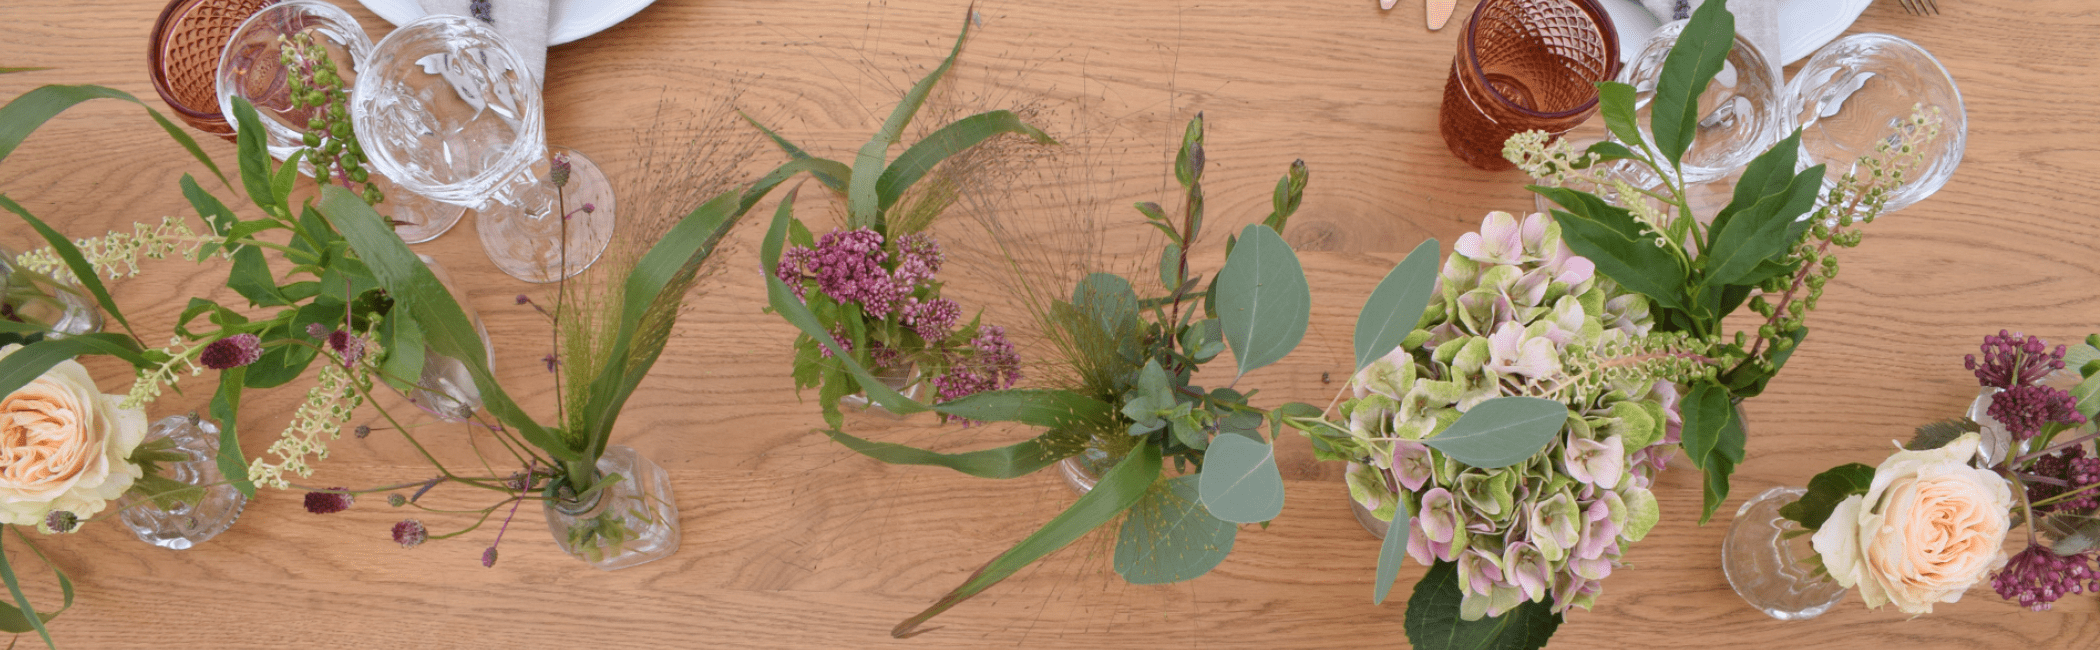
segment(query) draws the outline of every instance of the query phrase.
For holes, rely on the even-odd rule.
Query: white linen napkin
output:
[[[1776,65],[1782,57],[1778,20],[1778,0],[1732,0],[1727,4],[1730,11],[1735,14],[1736,31],[1758,49],[1765,57]],[[1705,0],[1641,0],[1642,4],[1664,24],[1686,18]],[[424,0],[427,4],[433,0]]]
[[[473,5],[478,2],[487,5],[491,25],[523,59],[535,81],[545,86],[544,74],[549,30],[549,0],[417,0],[427,14],[447,14],[474,17]]]

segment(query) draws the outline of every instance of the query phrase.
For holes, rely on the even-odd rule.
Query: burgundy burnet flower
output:
[[[2039,337],[2030,337],[2002,329],[1996,336],[1986,336],[1980,350],[1983,358],[1979,361],[1977,355],[1966,355],[1965,366],[1974,372],[1982,386],[2006,389],[2034,383],[2050,373],[2065,367],[2066,346],[2058,345],[2053,351],[2048,350],[2047,342]]]
[[[1993,395],[1991,405],[1987,410],[1988,415],[2004,425],[2017,440],[2026,440],[2040,433],[2042,428],[2052,423],[2081,424],[2087,420],[2076,408],[2076,400],[2066,391],[2048,386],[2032,385],[2020,385]]]
[[[366,343],[364,339],[348,331],[339,328],[331,330],[317,323],[307,325],[307,331],[310,336],[323,340],[327,349],[341,359],[343,367],[349,368],[355,365],[365,354]]]
[[[263,353],[258,335],[251,333],[242,333],[216,340],[206,346],[199,355],[199,362],[206,367],[215,370],[226,370],[251,364],[258,360]]]
[[[496,562],[498,557],[498,550],[496,546],[492,545],[486,549],[482,555],[481,560],[482,565],[486,568],[492,568]]]
[[[392,537],[394,541],[405,549],[416,547],[428,539],[428,532],[424,525],[415,519],[406,519],[394,525],[392,529]]]
[[[970,342],[969,349],[951,359],[947,372],[933,381],[941,402],[949,401],[980,392],[1011,388],[1021,378],[1019,358],[1015,348],[1007,339],[1003,327],[991,325],[979,326],[976,336]]]
[[[312,491],[307,493],[304,498],[304,506],[311,514],[331,514],[349,509],[354,502],[353,496],[347,493],[347,488],[337,487],[324,491]]]
[[[2037,511],[2061,510],[2071,512],[2086,512],[2100,506],[2100,492],[2086,491],[2062,501],[2045,505],[2038,502],[2100,482],[2100,458],[2088,458],[2082,446],[2074,446],[2058,453],[2046,455],[2037,460],[2030,470],[2034,475],[2062,482],[2062,485],[2041,481],[2027,482],[2028,499]]]
[[[2046,611],[2062,596],[2100,590],[2100,571],[2095,570],[2093,557],[2090,552],[2061,556],[2041,546],[2032,544],[2012,558],[1992,579],[1992,588],[2003,598],[2035,611]]]
[[[45,527],[54,533],[72,533],[78,525],[79,521],[77,514],[66,510],[53,510],[46,515],[45,522]]]

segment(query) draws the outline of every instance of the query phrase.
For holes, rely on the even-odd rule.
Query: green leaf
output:
[[[1016,422],[1038,427],[1078,429],[1113,425],[1114,407],[1102,401],[1073,392],[1060,390],[1016,389],[982,392],[934,405],[934,410],[947,415],[984,422]]]
[[[1439,241],[1430,238],[1420,244],[1379,283],[1365,303],[1355,327],[1354,344],[1357,370],[1361,370],[1375,360],[1391,352],[1414,330],[1433,295],[1439,268]]]
[[[1706,466],[1702,468],[1704,473],[1704,497],[1701,517],[1698,524],[1703,525],[1711,519],[1713,513],[1725,502],[1730,491],[1729,478],[1736,464],[1725,456],[1717,454],[1709,458]]]
[[[1724,229],[1715,230],[1712,248],[1707,255],[1707,273],[1701,282],[1714,286],[1748,283],[1761,266],[1769,262],[1776,263],[1794,247],[1793,227],[1799,217],[1813,208],[1822,183],[1824,167],[1819,164],[1794,177],[1784,193],[1764,197],[1747,210],[1735,214]]]
[[[1699,97],[1722,69],[1734,45],[1734,16],[1720,3],[1701,3],[1682,30],[1677,42],[1666,57],[1651,105],[1651,127],[1657,148],[1673,164],[1678,163],[1696,135],[1699,116]]]
[[[1852,463],[1836,467],[1821,473],[1810,480],[1806,492],[1800,499],[1782,506],[1778,511],[1781,516],[1798,523],[1808,530],[1820,529],[1838,505],[1852,495],[1865,495],[1873,482],[1875,467],[1857,463]]]
[[[846,189],[846,183],[851,174],[851,169],[842,163],[825,159],[814,158],[797,146],[753,118],[739,110],[739,115],[773,141],[795,161],[804,163],[809,166],[809,171],[819,182],[835,192],[844,193]]]
[[[0,395],[8,395],[41,376],[54,366],[83,354],[106,354],[119,357],[136,366],[145,367],[154,364],[141,356],[134,340],[124,336],[110,333],[96,333],[62,338],[49,338],[29,344],[0,359]]]
[[[1409,523],[1412,516],[1406,499],[1397,499],[1393,520],[1389,521],[1387,531],[1381,544],[1374,585],[1374,604],[1382,604],[1397,579],[1403,561],[1407,556],[1406,548],[1411,529]]]
[[[1561,188],[1530,186],[1533,191],[1574,212],[1553,211],[1553,216],[1562,228],[1563,240],[1572,251],[1591,260],[1600,272],[1628,289],[1647,296],[1663,307],[1683,309],[1683,293],[1687,272],[1676,256],[1658,244],[1658,235],[1638,222],[1627,210],[1606,204],[1594,196]]]
[[[75,105],[91,99],[104,98],[128,101],[145,108],[156,123],[224,183],[230,187],[224,174],[183,129],[151,107],[128,93],[108,87],[89,85],[66,86],[48,85],[27,92],[0,108],[0,162],[4,160],[19,144],[51,118]]]
[[[869,441],[831,428],[824,433],[833,440],[858,453],[888,464],[936,466],[983,478],[1004,479],[1027,475],[1078,453],[1084,449],[1087,435],[1072,429],[1054,429],[1028,441],[994,449],[952,454],[945,454],[898,444]]]
[[[930,619],[990,587],[1044,556],[1068,545],[1129,509],[1148,493],[1161,472],[1161,458],[1157,445],[1140,445],[1101,478],[1092,490],[1083,495],[1069,508],[1036,532],[977,571],[963,584],[923,611],[893,628],[892,635],[901,638],[916,635],[916,629]]]
[[[344,188],[330,186],[323,188],[321,211],[394,298],[423,328],[426,342],[435,352],[460,360],[472,375],[488,412],[518,432],[526,441],[538,446],[559,460],[584,460],[582,452],[563,442],[554,432],[537,423],[507,395],[488,368],[487,352],[465,312],[421,260],[392,231],[362,199]]]
[[[234,256],[234,263],[225,284],[258,307],[274,307],[291,305],[290,301],[282,296],[261,249],[254,247],[242,247]]]
[[[40,615],[29,601],[20,586],[19,581],[11,565],[4,557],[4,534],[0,534],[0,579],[3,579],[17,606],[16,613],[21,615],[22,621],[37,632],[49,648],[56,648],[45,624],[46,620],[57,615],[57,611],[46,615]],[[70,582],[60,572],[59,577],[65,596],[65,605],[69,607],[72,601],[73,590]]]
[[[1705,468],[1707,459],[1717,453],[1739,462],[1743,456],[1743,444],[1740,427],[1734,427],[1735,440],[1728,440],[1728,432],[1735,420],[1735,410],[1728,391],[1718,384],[1702,383],[1693,388],[1683,399],[1680,406],[1683,419],[1682,438],[1685,451],[1695,466]]]
[[[245,367],[235,367],[221,373],[219,386],[209,405],[209,411],[218,423],[220,438],[216,462],[223,476],[244,495],[252,499],[256,491],[248,473],[248,463],[239,445],[237,426],[240,399],[245,379]]]
[[[922,105],[933,88],[953,65],[967,39],[971,22],[967,19],[948,57],[934,70],[917,82],[906,94],[872,139],[859,150],[855,157],[847,190],[849,227],[876,227],[879,232],[881,207],[879,190],[880,178],[886,175],[887,148],[899,142],[902,133]]]
[[[1625,146],[1642,146],[1646,143],[1639,130],[1636,118],[1636,89],[1630,85],[1614,81],[1598,82],[1600,112],[1609,130]]]
[[[1204,457],[1205,461],[1198,488],[1203,505],[1214,518],[1234,523],[1259,523],[1273,520],[1281,513],[1285,498],[1284,488],[1272,445],[1243,435],[1221,435],[1212,441]]]
[[[102,283],[97,270],[87,262],[83,254],[73,242],[3,194],[0,194],[0,207],[13,212],[31,225],[64,262],[81,286],[93,296],[104,311],[117,321],[136,339],[136,334]]]
[[[273,187],[269,156],[266,149],[265,130],[253,106],[244,98],[236,96],[232,101],[237,132],[238,163],[245,188],[254,204],[268,210],[272,207],[283,205]]]
[[[1198,485],[1200,475],[1190,475],[1155,483],[1142,499],[1132,506],[1120,530],[1114,556],[1115,570],[1132,584],[1167,584],[1194,579],[1210,571],[1231,552],[1238,528],[1233,524],[1216,518],[1201,505]],[[1154,449],[1153,445],[1141,445],[1146,449]]]
[[[1218,294],[1217,301],[1218,313],[1227,341],[1234,353],[1240,375],[1282,359],[1301,342],[1309,324],[1311,299],[1309,285],[1296,255],[1278,233],[1266,226],[1251,223],[1241,231],[1238,244],[1217,276]]]
[[[1595,143],[1588,147],[1584,152],[1597,156],[1599,163],[1617,160],[1640,159],[1640,156],[1625,146],[1619,143],[1606,140]]]
[[[421,379],[426,359],[426,350],[421,329],[414,319],[404,313],[400,316],[388,318],[383,325],[387,340],[382,343],[387,355],[382,368],[383,374],[381,379],[398,390],[411,391]]]
[[[1178,289],[1183,283],[1181,260],[1182,249],[1178,243],[1169,242],[1162,247],[1159,263],[1159,272],[1162,286],[1171,291]]]
[[[1272,194],[1272,214],[1261,223],[1280,233],[1285,227],[1289,218],[1297,211],[1302,203],[1303,193],[1309,179],[1309,172],[1305,162],[1301,159],[1293,162],[1286,175],[1278,180],[1277,186]]]
[[[1801,129],[1797,129],[1786,138],[1748,163],[1734,188],[1730,203],[1717,213],[1709,228],[1710,232],[1721,233],[1736,213],[1746,210],[1767,196],[1784,194],[1795,178]]]
[[[1916,428],[1914,438],[1903,446],[1905,450],[1920,451],[1938,449],[1950,443],[1964,434],[1981,431],[1980,425],[1966,418],[1957,418],[1930,423]]]
[[[1012,133],[1029,137],[1039,144],[1048,145],[1056,144],[1055,140],[1039,129],[1024,123],[1013,111],[995,110],[960,119],[947,125],[911,146],[885,169],[877,182],[878,210],[888,210],[913,185],[942,161],[998,135]]]
[[[2100,374],[2095,374],[2086,378],[2079,384],[2071,389],[2070,393],[2075,400],[2075,408],[2090,421],[2100,418]]]
[[[1421,442],[1456,460],[1474,467],[1493,469],[1510,466],[1530,458],[1552,441],[1565,425],[1569,413],[1566,405],[1552,400],[1530,397],[1498,397],[1477,404],[1437,435]]]
[[[307,154],[305,148],[294,151],[278,168],[271,179],[271,188],[277,203],[283,203],[288,201],[295,184],[300,175],[298,163]]]
[[[1404,626],[1409,642],[1415,650],[1532,650],[1543,647],[1564,620],[1562,615],[1552,613],[1550,603],[1543,601],[1526,601],[1499,616],[1472,621],[1463,620],[1460,614],[1463,597],[1456,562],[1440,561],[1433,565],[1416,586],[1406,612]]]

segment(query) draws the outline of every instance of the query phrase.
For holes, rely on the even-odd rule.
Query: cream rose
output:
[[[1877,468],[1868,493],[1843,500],[1811,540],[1832,578],[1845,587],[1857,586],[1865,603],[1872,609],[1888,602],[1911,614],[1930,613],[1934,602],[1957,602],[1966,590],[2008,559],[2001,548],[2009,529],[2012,498],[2007,482],[1994,472],[1969,466],[1981,438],[1972,432],[1937,450],[1896,452]]]
[[[38,525],[51,510],[67,510],[84,518],[102,510],[108,502],[122,495],[142,473],[141,468],[128,460],[145,436],[147,423],[142,409],[119,409],[123,396],[101,394],[83,365],[66,359],[0,401],[0,524]],[[0,348],[0,359],[20,349],[20,344]]]

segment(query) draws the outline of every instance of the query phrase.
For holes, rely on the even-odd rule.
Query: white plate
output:
[[[549,45],[560,45],[592,35],[624,20],[651,4],[655,0],[549,0]],[[423,17],[425,12],[417,0],[358,0],[367,8],[384,19],[398,26]]]
[[[1858,18],[1872,0],[1767,0],[1779,3],[1778,16],[1781,50],[1777,63],[1782,67],[1797,62],[1838,37]],[[1609,14],[1620,37],[1622,58],[1628,59],[1641,48],[1649,36],[1662,22],[1636,0],[1599,0]]]

